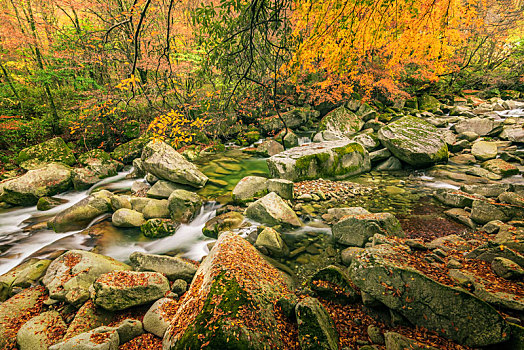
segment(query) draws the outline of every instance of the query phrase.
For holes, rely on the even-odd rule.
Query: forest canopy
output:
[[[138,136],[150,128],[181,145],[194,136],[204,143],[226,138],[243,125],[250,125],[269,115],[278,116],[291,104],[336,104],[351,96],[363,99],[377,99],[386,103],[409,98],[425,91],[433,91],[444,96],[456,94],[465,89],[524,91],[524,23],[522,18],[524,3],[520,0],[303,0],[208,0],[204,1],[146,0],[22,0],[0,0],[0,128],[0,148],[13,151],[54,134],[79,143],[84,148],[109,148]],[[198,135],[188,132],[187,128],[203,129],[207,131]]]

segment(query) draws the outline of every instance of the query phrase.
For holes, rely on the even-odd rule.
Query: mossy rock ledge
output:
[[[369,154],[361,144],[347,140],[338,140],[310,144],[305,146],[293,148],[273,156],[267,160],[269,170],[272,177],[296,181],[315,179],[322,177],[341,179],[351,176],[367,172],[371,169]]]
[[[66,144],[63,138],[57,137],[46,141],[26,148],[20,151],[17,160],[19,164],[25,161],[38,159],[43,162],[60,162],[71,166],[76,163],[76,159],[71,149]]]
[[[270,265],[261,257],[253,246],[235,233],[227,232],[220,236],[210,253],[202,263],[197,272],[189,290],[184,295],[167,331],[164,336],[163,348],[172,350],[179,349],[199,349],[205,345],[211,349],[263,349],[272,348],[285,349],[286,345],[277,320],[279,319],[274,307],[277,300],[290,292],[280,272]]]
[[[384,245],[376,248],[369,248],[354,258],[349,268],[349,273],[352,281],[361,291],[366,293],[389,308],[399,313],[413,324],[438,333],[463,345],[474,347],[482,347],[501,343],[509,339],[510,331],[508,326],[500,314],[489,304],[464,290],[439,283],[412,268],[403,265],[395,259],[395,250]]]
[[[448,149],[446,144],[443,140],[443,134],[434,126],[423,120],[416,117],[406,116],[381,128],[378,133],[378,137],[381,142],[394,156],[407,163],[415,167],[424,167],[448,160]]]

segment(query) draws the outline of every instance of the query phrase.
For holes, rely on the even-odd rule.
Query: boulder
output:
[[[60,162],[70,166],[75,164],[76,160],[72,150],[68,147],[63,139],[59,137],[54,138],[39,144],[25,148],[19,152],[17,159],[18,164],[28,160],[38,160],[46,163],[51,162]]]
[[[458,190],[450,189],[442,188],[444,189],[438,189],[434,192],[434,196],[438,201],[447,206],[458,208],[463,208],[472,206],[474,200],[478,199],[482,199],[482,197],[469,194]]]
[[[326,310],[317,299],[310,297],[306,297],[297,304],[295,309],[298,326],[298,336],[301,350],[315,350],[319,349],[334,350],[338,350],[338,334],[333,321]]]
[[[189,222],[199,213],[202,206],[202,201],[199,195],[195,193],[184,190],[175,190],[169,197],[169,210],[171,218],[175,221],[185,223]]]
[[[493,159],[485,161],[480,165],[487,170],[505,177],[513,175],[517,175],[520,173],[517,167],[501,159]]]
[[[150,219],[140,226],[140,229],[143,235],[149,238],[156,239],[165,237],[170,236],[176,233],[176,231],[180,225],[179,223],[173,221],[168,219],[154,218],[155,219]]]
[[[413,324],[441,334],[463,345],[474,347],[482,347],[503,342],[509,339],[509,329],[501,315],[490,305],[462,289],[446,286],[429,278],[413,268],[400,265],[396,260],[390,258],[396,254],[393,250],[384,245],[376,248],[367,249],[365,253],[354,258],[349,269],[351,279],[359,289],[382,303],[390,309],[400,314]]]
[[[330,265],[316,272],[311,278],[309,282],[310,287],[316,294],[324,299],[339,303],[345,305],[345,304],[357,302],[361,299],[360,293],[354,288],[345,269],[344,270],[334,265]]]
[[[483,200],[475,200],[472,205],[471,216],[472,220],[480,224],[485,224],[491,221],[495,220],[499,220],[505,222],[510,221],[513,217],[522,212],[518,207],[513,206],[504,204],[500,204]]]
[[[89,188],[100,181],[100,180],[108,177],[117,175],[118,169],[122,164],[114,160],[108,160],[94,159],[90,158],[86,160],[88,163],[85,167],[81,168],[74,168],[72,178],[73,187],[77,190],[83,190]]]
[[[61,339],[66,330],[67,326],[58,312],[53,310],[53,311],[44,312],[39,315],[32,318],[21,327],[17,334],[17,342],[19,350],[47,350],[49,346],[53,345]]]
[[[71,187],[71,178],[72,174],[71,170],[68,166],[58,163],[50,163],[43,167],[29,171],[25,174],[19,177],[7,181],[3,184],[1,193],[0,200],[13,205],[36,205],[40,197],[51,196],[66,191]]]
[[[424,344],[423,344],[418,341],[404,336],[398,333],[394,332],[386,332],[384,335],[384,339],[386,347],[386,350],[403,350],[407,349],[414,350],[438,350],[437,348]]]
[[[369,153],[371,162],[374,163],[375,163],[386,160],[391,157],[391,152],[386,148],[385,148],[372,152]]]
[[[151,198],[160,199],[168,199],[172,192],[178,189],[186,189],[189,187],[164,180],[158,180],[147,192],[147,196]]]
[[[363,146],[355,142],[347,140],[329,141],[318,143],[314,143],[299,147],[293,148],[273,156],[267,160],[269,170],[272,177],[296,181],[311,179],[316,179],[322,177],[330,177],[341,179],[354,175],[369,171],[371,167],[369,155]]]
[[[20,288],[27,288],[36,283],[45,273],[51,261],[51,260],[33,258],[26,261],[0,276],[0,302],[5,301],[11,294],[12,289],[17,287]]]
[[[454,126],[455,131],[459,134],[468,132],[472,132],[479,136],[484,136],[489,134],[495,127],[494,123],[491,119],[475,117],[468,119],[464,119],[460,121],[456,124]]]
[[[293,210],[275,193],[272,192],[253,203],[247,208],[245,213],[247,217],[258,222],[272,226],[280,225],[298,227],[303,225],[301,221]]]
[[[152,141],[145,146],[141,157],[145,171],[154,175],[159,178],[180,184],[184,184],[199,188],[203,187],[209,179],[194,165],[187,160],[169,145],[163,142],[156,142]]]
[[[178,257],[173,257],[162,255],[156,255],[139,252],[133,252],[129,258],[133,267],[137,271],[149,271],[161,273],[166,276],[169,280],[173,281],[180,279],[190,282],[197,270],[198,266],[188,261]]]
[[[354,141],[364,146],[367,151],[370,152],[376,149],[381,146],[381,144],[376,135],[371,133],[362,133],[350,138]]]
[[[478,141],[473,144],[471,152],[476,158],[483,161],[495,158],[496,157],[498,152],[497,148],[497,144],[494,142],[482,141]]]
[[[166,199],[151,199],[145,203],[144,207],[140,211],[144,216],[145,219],[160,218],[170,218],[171,215],[169,209],[169,201]]]
[[[147,312],[143,318],[143,322],[144,330],[157,336],[158,337],[162,338],[170,324],[172,318],[175,314],[178,308],[178,302],[172,299],[168,298],[163,298],[156,301]]]
[[[417,98],[418,104],[418,109],[425,111],[431,111],[433,112],[437,110],[440,106],[440,102],[434,97],[430,95],[426,94],[422,95]]]
[[[498,184],[491,184],[469,185],[462,185],[461,190],[467,193],[487,197],[498,197],[502,193],[510,189],[510,184],[505,184],[502,183]]]
[[[79,308],[69,326],[63,338],[64,341],[83,333],[87,332],[99,327],[108,325],[113,319],[113,315],[112,313],[101,308],[96,307],[90,299]]]
[[[524,196],[518,194],[514,192],[503,192],[498,196],[498,200],[502,203],[507,203],[515,206],[519,206],[524,207]]]
[[[164,337],[163,347],[167,350],[184,349],[200,349],[203,345],[215,349],[246,349],[261,350],[270,347],[281,349],[286,348],[283,335],[284,330],[278,326],[274,305],[281,297],[290,293],[281,273],[263,259],[252,245],[235,233],[223,233],[199,268],[189,290],[183,295],[178,308]]]
[[[274,192],[282,198],[284,199],[291,200],[294,198],[294,186],[293,182],[288,180],[282,179],[269,179],[267,183],[268,192]]]
[[[114,212],[112,216],[112,224],[117,227],[131,228],[132,227],[138,227],[142,226],[146,222],[143,214],[134,210],[122,208]]]
[[[142,153],[144,146],[149,142],[149,138],[145,137],[139,137],[141,138],[134,139],[126,143],[120,145],[116,147],[110,155],[112,158],[125,164],[129,164],[136,158],[140,157]]]
[[[284,151],[284,148],[282,144],[276,141],[271,139],[272,140],[267,140],[263,141],[260,145],[258,145],[256,149],[256,153],[264,157],[270,157]]]
[[[26,289],[0,304],[0,349],[16,349],[16,335],[23,324],[41,312],[46,295],[45,288],[41,287],[42,286]]]
[[[341,106],[328,113],[327,115],[323,117],[319,124],[318,131],[329,131],[335,133],[335,134],[350,135],[354,134],[360,131],[364,123],[360,117],[344,106]]]
[[[223,232],[234,230],[240,228],[244,220],[244,216],[237,212],[228,212],[219,215],[207,221],[202,230],[203,234],[208,237],[217,239],[216,238]]]
[[[163,297],[170,289],[169,283],[166,277],[159,273],[153,272],[119,271],[114,271],[101,275],[92,285],[91,290],[91,294],[94,304],[110,311],[123,310],[135,306],[151,303]]]
[[[391,157],[386,160],[376,165],[373,169],[375,171],[392,171],[401,170],[402,168],[402,164],[398,159],[394,157]]]
[[[286,148],[290,148],[294,147],[299,146],[299,139],[298,137],[292,130],[288,129],[286,134],[286,129],[282,129],[274,138],[276,141],[282,144],[282,140],[283,141]]]
[[[37,203],[37,210],[42,211],[46,211],[51,209],[61,204],[65,203],[65,201],[57,198],[51,197],[40,197]]]
[[[72,250],[63,254],[51,263],[42,281],[44,285],[48,289],[50,298],[57,300],[67,301],[76,305],[80,305],[89,298],[89,288],[94,281],[101,275],[114,270],[130,270],[129,266],[125,264],[108,257],[90,252],[79,250]]]
[[[78,156],[78,163],[85,166],[90,164],[94,160],[110,160],[111,156],[106,152],[101,149],[93,149],[91,150],[86,152]]]
[[[363,247],[368,241],[372,237],[376,234],[383,234],[387,236],[405,237],[399,222],[394,215],[387,213],[371,213],[369,214],[365,214],[353,216],[348,216],[344,217],[339,221],[333,225],[332,229],[334,240],[338,243],[345,245],[352,246]]]
[[[499,136],[502,139],[518,143],[524,143],[524,128],[515,126],[508,125],[503,127],[503,130]]]
[[[126,319],[121,322],[115,327],[118,333],[119,337],[119,343],[122,344],[127,342],[143,334],[144,332],[143,326],[142,322],[136,319]]]
[[[262,197],[268,193],[268,184],[267,186],[268,179],[264,177],[256,176],[248,176],[241,179],[236,185],[232,192],[232,197],[234,201],[239,202],[248,202],[252,201],[256,198]]]
[[[379,130],[378,137],[381,142],[394,156],[411,165],[417,167],[422,167],[434,164],[448,159],[448,149],[446,144],[441,137],[441,133],[437,128],[421,119],[411,116],[407,116],[389,124]]]
[[[96,218],[110,211],[111,209],[110,203],[112,194],[107,191],[100,191],[79,201],[70,207],[59,213],[46,224],[56,232],[64,232],[82,229],[86,227]]]
[[[273,256],[280,257],[285,256],[290,252],[287,246],[284,242],[279,232],[271,228],[265,228],[258,236],[255,243],[256,247],[265,249]]]
[[[348,216],[355,216],[367,214],[371,213],[365,209],[361,207],[347,207],[345,208],[332,208],[328,209],[328,214],[332,216],[336,222],[337,221],[339,220],[343,217]]]
[[[511,260],[501,257],[497,257],[493,259],[491,264],[492,270],[499,276],[506,279],[516,279],[521,278],[524,274],[524,268],[520,267],[518,264]]]
[[[80,334],[68,340],[49,347],[49,350],[117,350],[120,342],[119,335],[117,329],[113,327],[102,326],[88,332]]]

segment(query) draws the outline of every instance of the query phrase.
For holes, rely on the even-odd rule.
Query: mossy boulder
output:
[[[370,158],[368,153],[362,145],[348,140],[339,140],[337,141],[329,141],[318,143],[313,143],[305,146],[293,148],[273,156],[267,160],[269,170],[272,177],[296,181],[315,179],[322,177],[341,179],[354,175],[369,171],[371,168]]]
[[[356,133],[360,131],[364,123],[361,118],[354,113],[349,109],[343,106],[342,106],[332,111],[322,118],[321,122],[320,120],[318,131],[330,131],[334,133],[345,135],[351,135]]]
[[[89,188],[101,180],[108,177],[117,175],[118,169],[123,165],[115,160],[109,159],[110,160],[88,158],[86,167],[74,168],[72,179],[73,187],[77,190],[83,190]]]
[[[191,221],[199,212],[202,206],[202,200],[199,195],[193,192],[188,191],[184,190],[174,190],[168,199],[169,205],[169,210],[171,217],[174,221],[186,223]]]
[[[338,334],[333,321],[326,310],[317,299],[310,297],[306,297],[297,304],[295,309],[298,326],[298,336],[301,350],[338,350]]]
[[[407,163],[415,167],[425,167],[448,159],[448,149],[446,144],[442,139],[441,133],[436,127],[425,121],[416,117],[406,116],[381,128],[378,133],[378,137],[381,142],[394,156]]]
[[[82,200],[61,212],[56,215],[55,217],[48,221],[48,227],[53,229],[56,232],[65,232],[84,228],[95,218],[111,210],[111,199],[112,193],[104,190],[96,193]]]
[[[174,281],[180,279],[190,283],[197,270],[198,266],[194,263],[188,260],[178,257],[174,257],[163,255],[148,254],[140,252],[133,252],[129,258],[133,267],[137,271],[149,271],[161,273],[166,276],[169,280]]]
[[[173,235],[176,231],[180,224],[168,219],[154,218],[146,221],[140,228],[143,235],[149,238],[156,239]]]
[[[134,139],[126,143],[120,145],[115,148],[110,154],[111,158],[112,158],[125,164],[130,164],[135,158],[139,158],[145,145],[149,142],[149,138],[145,137],[139,137],[141,138]]]
[[[434,112],[435,111],[440,108],[440,102],[434,97],[430,95],[426,94],[423,95],[418,97],[418,108],[421,110]]]
[[[197,272],[189,290],[185,293],[180,301],[180,305],[164,337],[163,348],[170,350],[181,349],[200,349],[204,344],[213,349],[261,349],[274,348],[283,349],[287,348],[283,335],[284,329],[278,326],[277,316],[274,304],[283,296],[289,294],[288,288],[280,272],[264,260],[252,245],[235,233],[224,233],[219,238],[210,253],[202,263]]]
[[[52,260],[33,258],[28,260],[4,274],[0,276],[0,301],[4,301],[10,296],[12,288],[16,287],[27,288],[36,283],[45,273]]]
[[[117,227],[131,228],[134,227],[140,227],[146,223],[145,219],[143,214],[134,210],[122,208],[114,212],[112,216],[112,224]]]
[[[103,160],[107,161],[111,159],[111,155],[106,152],[100,149],[93,149],[78,156],[78,163],[84,165],[89,165],[92,161],[93,160]]]
[[[507,162],[501,159],[492,159],[482,163],[481,165],[483,168],[496,174],[498,174],[504,177],[515,175],[518,175],[520,172],[518,168],[514,165]]]
[[[287,134],[285,129],[282,129],[280,132],[275,135],[274,139],[278,142],[282,144],[284,141],[283,145],[287,148],[291,148],[299,146],[299,141],[298,137],[292,130],[288,129],[287,130]]]
[[[45,162],[60,162],[71,166],[76,163],[76,159],[71,149],[70,149],[62,138],[57,137],[36,145],[25,148],[18,154],[17,160],[19,164],[25,161],[35,159]]]
[[[404,317],[413,324],[438,333],[463,345],[474,347],[481,347],[500,343],[508,340],[510,334],[508,326],[501,315],[490,305],[466,291],[461,289],[444,285],[426,276],[420,272],[410,267],[404,266],[395,259],[396,252],[387,245],[382,245],[375,248],[369,248],[363,253],[354,258],[349,268],[349,274],[354,284],[362,291]]]
[[[80,305],[89,298],[89,288],[92,284],[100,275],[115,270],[130,270],[130,266],[105,256],[90,252],[78,250],[72,250],[63,254],[51,263],[42,281],[44,285],[48,289],[50,298],[63,301],[67,301],[73,304]]]
[[[71,187],[72,172],[70,167],[60,163],[50,163],[44,167],[29,171],[25,174],[21,176],[8,181],[3,184],[0,200],[15,205],[36,205],[40,197],[51,196],[66,191]]]
[[[157,178],[162,179],[176,183],[200,188],[205,185],[208,179],[194,164],[188,161],[174,149],[166,143],[159,141],[151,141],[145,146],[141,157],[145,171],[156,176]]]
[[[256,198],[262,197],[268,193],[268,184],[267,186],[268,179],[264,177],[256,176],[246,176],[239,181],[236,185],[232,192],[232,197],[234,201],[242,203],[252,201]]]

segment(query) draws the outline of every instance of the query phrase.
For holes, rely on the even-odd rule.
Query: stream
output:
[[[178,254],[194,260],[199,260],[208,253],[208,243],[214,241],[202,235],[202,228],[207,221],[215,216],[218,208],[228,201],[231,191],[239,180],[248,175],[269,176],[266,160],[248,153],[239,148],[231,148],[222,153],[202,157],[196,163],[211,181],[197,193],[207,201],[200,213],[191,223],[181,225],[174,235],[154,240],[144,237],[138,229],[121,229],[113,227],[109,222],[110,214],[95,219],[86,229],[58,234],[46,227],[45,222],[53,216],[81,200],[96,190],[105,189],[119,193],[128,193],[135,179],[126,178],[133,169],[128,169],[112,177],[104,179],[85,191],[71,191],[54,196],[65,203],[45,212],[38,211],[36,206],[0,210],[0,275],[31,257],[51,257],[65,250],[76,249],[93,250],[122,261],[127,261],[129,255],[135,251],[154,253]],[[460,176],[467,167],[450,163],[422,170],[408,169],[392,172],[371,172],[354,177],[347,180],[370,190],[366,194],[347,197],[345,206],[361,206],[372,212],[391,212],[404,224],[421,219],[419,225],[425,226],[425,222],[434,222],[436,217],[442,220],[444,208],[431,197],[431,193],[438,188],[458,189],[461,183]],[[296,270],[302,265],[326,258],[322,249],[330,238],[330,228],[301,214],[306,226],[298,230],[287,232],[282,236],[291,249],[297,249],[308,252],[295,259],[281,262]],[[524,116],[524,110],[519,109],[498,113],[501,119]],[[505,178],[502,182],[524,183],[522,175]],[[300,136],[300,144],[310,143],[310,134]],[[247,237],[256,223],[249,227],[242,229]],[[457,174],[457,180],[448,174]]]

